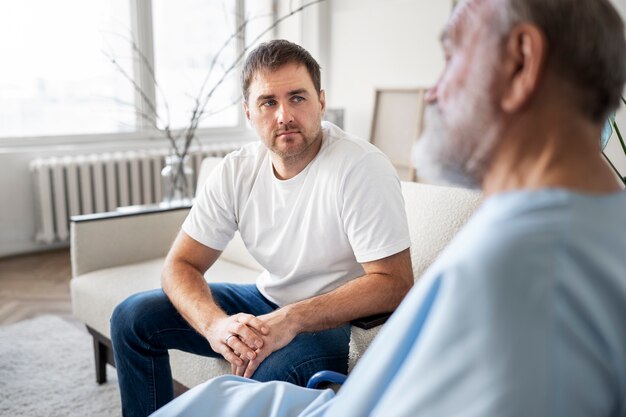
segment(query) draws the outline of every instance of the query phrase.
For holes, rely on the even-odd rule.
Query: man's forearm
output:
[[[411,287],[404,281],[388,276],[376,274],[370,274],[353,280],[326,294],[298,302],[284,307],[285,318],[296,327],[296,333],[319,331],[338,327],[354,319],[379,313],[394,311]]]
[[[217,259],[221,252],[200,244],[181,231],[167,257],[162,274],[162,288],[181,316],[197,331],[206,338],[213,351],[220,354],[235,367],[242,367],[244,357],[250,360],[256,358],[255,350],[261,348],[264,342],[261,336],[266,334],[270,331],[263,322],[252,315],[241,313],[229,316],[220,308],[213,298],[211,291],[204,278],[203,274]]]
[[[165,293],[177,310],[190,325],[198,332],[206,337],[207,329],[210,325],[210,320],[227,316],[214,301],[209,288],[202,274],[192,266],[183,262],[178,262],[174,264],[166,265],[162,274],[162,287]]]
[[[294,326],[296,333],[318,331],[338,327],[354,319],[384,312],[393,312],[413,285],[413,277],[409,248],[401,252],[381,260],[363,264],[366,274],[347,283],[328,293],[298,302],[284,307],[285,319],[287,323]]]

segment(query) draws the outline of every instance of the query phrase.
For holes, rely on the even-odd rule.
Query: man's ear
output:
[[[325,96],[325,90],[320,90],[320,91],[319,97],[321,106],[321,110],[322,116],[325,112],[326,107]]]
[[[250,114],[249,107],[247,101],[244,100],[243,103],[243,109],[247,120],[250,121]]]
[[[501,106],[504,111],[509,113],[514,112],[525,106],[537,91],[546,66],[547,48],[547,41],[543,32],[533,24],[519,24],[512,29],[506,42],[502,63],[506,79],[506,85],[501,98]]]

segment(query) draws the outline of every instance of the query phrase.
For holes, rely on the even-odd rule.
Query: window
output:
[[[134,129],[134,115],[124,103],[132,102],[133,93],[129,84],[117,76],[112,66],[106,59],[102,51],[108,50],[119,56],[129,56],[129,44],[114,39],[106,44],[103,37],[103,29],[125,30],[130,27],[128,0],[93,0],[86,2],[82,0],[22,0],[0,2],[0,54],[2,61],[0,74],[0,137],[11,137],[130,131]]]
[[[155,93],[158,112],[164,124],[169,119],[171,128],[179,128],[188,126],[192,111],[196,107],[195,98],[202,102],[219,81],[224,80],[215,90],[205,109],[207,117],[203,117],[199,127],[237,126],[241,99],[238,82],[239,67],[231,68],[238,54],[238,38],[233,36],[238,26],[236,1],[222,1],[188,0],[184,2],[174,2],[170,0],[152,0],[155,67],[156,76],[159,86]],[[207,80],[212,62],[216,63]],[[225,74],[230,68],[229,74],[224,78]],[[204,82],[204,91],[200,94]]]
[[[55,0],[21,0],[0,2],[0,53],[3,58],[0,73],[0,138],[15,137],[134,132],[147,126],[146,119],[154,113],[144,105],[133,87],[133,82],[143,90],[149,100],[153,102],[161,119],[160,129],[168,122],[172,129],[188,126],[191,112],[212,60],[238,25],[238,8],[245,4],[240,0],[189,0],[182,2],[163,0]],[[222,82],[205,109],[206,115],[198,127],[231,127],[241,124],[237,67]],[[205,95],[222,77],[241,51],[241,42],[235,39],[224,48],[205,87]],[[133,39],[143,40],[136,43],[154,70],[157,82],[138,67],[141,61],[132,52]],[[118,68],[110,60],[115,57]]]

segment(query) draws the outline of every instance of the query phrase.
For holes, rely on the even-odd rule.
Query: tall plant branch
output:
[[[162,119],[155,104],[130,74],[123,68],[115,57],[110,53],[103,51],[105,55],[122,75],[126,79],[130,82],[134,91],[140,95],[143,101],[149,108],[151,114],[145,113],[139,105],[134,105],[135,111],[142,119],[148,121],[155,130],[162,131],[166,139],[170,142],[175,154],[184,156],[186,152],[187,148],[181,152],[177,139],[172,133],[169,118],[169,108],[162,89],[161,92],[164,98],[164,102],[167,110],[168,118],[167,123]],[[147,58],[141,52],[137,52],[148,67],[151,77],[154,77],[154,73],[147,61]],[[133,49],[138,48],[132,39],[125,38],[133,45]],[[156,86],[160,89],[158,83],[154,80]],[[160,121],[163,127],[158,126]]]
[[[615,120],[613,118],[612,123],[613,127],[618,137],[620,144],[625,155],[626,155],[626,145],[620,131],[618,126]]]
[[[622,176],[621,174],[614,165],[604,152],[602,152],[602,154],[613,170],[617,176],[626,188],[626,177]]]
[[[171,124],[170,123],[170,111],[169,106],[167,102],[165,94],[161,86],[158,82],[156,78],[155,71],[148,59],[139,47],[134,38],[126,36],[122,34],[114,32],[106,32],[121,38],[127,42],[131,46],[132,52],[138,56],[140,60],[141,64],[147,71],[158,92],[160,93],[162,99],[166,110],[167,120],[167,125]]]
[[[122,67],[114,56],[109,54],[105,51],[102,51],[105,55],[111,62],[126,80],[128,80],[132,86],[134,91],[140,95],[142,99],[148,106],[154,115],[154,119],[153,124],[155,128],[159,129],[157,122],[160,121],[162,122],[156,110],[156,106],[134,79],[126,70]]]
[[[202,97],[207,84],[215,68],[218,63],[218,60],[222,53],[223,53],[233,40],[243,35],[244,32],[249,23],[254,20],[263,18],[272,15],[268,14],[264,14],[250,18],[243,19],[243,21],[221,46],[218,50],[213,57],[210,64],[209,69],[204,79],[197,97],[199,101]]]
[[[232,64],[227,68],[222,76],[208,93],[204,101],[200,110],[200,116],[209,100],[216,89],[223,83],[226,78],[239,64],[245,56],[249,49],[260,39],[276,27],[283,21],[307,8],[319,3],[326,1],[324,0],[315,0],[302,5],[302,6],[297,9],[293,10],[274,21],[273,24],[261,32],[254,40],[244,47],[240,54],[236,58]]]
[[[136,106],[135,103],[120,99],[119,97],[113,96],[99,96],[102,98],[108,100],[106,101],[111,101],[117,104],[131,108],[135,111],[135,114],[139,116],[143,119],[150,123],[155,129],[160,130],[156,124],[153,116],[146,113]]]
[[[233,106],[236,105],[241,102],[241,101],[243,97],[241,94],[227,104],[223,106],[209,112],[204,112],[202,116],[200,117],[200,121],[201,121],[209,117],[220,113],[227,110]]]
[[[247,45],[243,49],[228,68],[224,72],[220,78],[206,95],[199,109],[194,109],[192,116],[193,117],[201,118],[204,113],[204,110],[210,99],[214,93],[222,84],[230,74],[240,63],[247,53],[257,41],[276,27],[283,21],[292,16],[316,4],[323,2],[324,0],[315,0],[304,4],[275,20],[269,27],[264,30]],[[189,144],[189,143],[184,144],[186,150]]]
[[[264,36],[275,28],[282,22],[292,16],[308,8],[326,0],[312,0],[295,9],[290,6],[290,11],[276,20],[253,39],[250,43],[246,45],[229,66],[225,70],[209,91],[205,93],[209,81],[221,56],[231,42],[243,34],[251,20],[263,17],[248,18],[243,21],[220,47],[212,59],[207,74],[204,79],[199,92],[194,102],[188,125],[183,129],[174,133],[171,129],[170,123],[169,108],[164,92],[156,78],[154,69],[145,55],[134,40],[119,34],[114,34],[124,39],[131,45],[133,53],[139,57],[141,65],[146,69],[159,93],[163,98],[164,104],[167,111],[167,121],[163,120],[158,111],[156,105],[129,73],[123,68],[112,53],[104,53],[124,78],[130,82],[134,90],[148,106],[150,111],[154,116],[152,117],[141,109],[135,106],[136,113],[144,119],[149,121],[154,128],[162,132],[171,145],[174,154],[182,158],[186,155],[193,140],[200,121],[216,112],[206,112],[206,107],[215,92],[238,66],[251,48]],[[219,111],[223,111],[237,102],[233,102]]]

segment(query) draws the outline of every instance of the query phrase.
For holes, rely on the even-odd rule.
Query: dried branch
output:
[[[204,91],[216,65],[218,64],[218,60],[221,55],[235,38],[242,36],[246,28],[251,21],[269,16],[272,14],[264,14],[266,15],[261,15],[251,18],[244,19],[242,23],[229,37],[221,46],[216,53],[213,58],[209,66],[209,69],[201,86],[198,96],[197,96],[199,101],[204,93]]]
[[[135,104],[135,110],[140,117],[146,120],[156,129],[162,132],[171,145],[173,153],[183,159],[187,154],[200,122],[210,116],[223,111],[240,101],[241,96],[226,106],[215,111],[210,112],[204,111],[216,91],[239,65],[250,49],[264,36],[275,28],[286,19],[308,8],[326,0],[313,0],[294,10],[290,2],[290,11],[276,20],[247,44],[230,65],[226,67],[221,76],[209,90],[205,92],[209,81],[218,63],[222,65],[218,60],[233,40],[243,35],[248,24],[254,19],[265,17],[246,18],[225,41],[216,52],[210,63],[208,72],[204,79],[198,94],[195,98],[188,125],[175,133],[171,130],[169,108],[164,92],[156,79],[154,69],[147,58],[140,49],[134,39],[118,34],[114,34],[124,39],[130,44],[135,55],[139,57],[141,65],[146,69],[163,100],[167,113],[167,123],[162,119],[155,104],[142,89],[140,85],[123,68],[112,53],[104,53],[118,70],[131,84],[134,90],[146,104],[153,116],[139,108]]]
[[[626,177],[622,176],[618,169],[615,166],[608,157],[603,150],[601,153],[612,169],[616,175],[618,177],[625,187],[626,187]]]
[[[130,102],[123,100],[118,97],[112,96],[100,96],[102,98],[120,105],[132,108],[135,112],[135,114],[139,116],[143,119],[149,122],[155,129],[160,130],[157,125],[153,115],[148,114],[142,111],[134,102]]]
[[[229,103],[215,110],[213,110],[209,112],[204,112],[202,116],[199,117],[200,121],[201,121],[211,116],[213,116],[227,110],[233,106],[238,104],[239,103],[240,103],[244,96],[240,95],[239,95]]]
[[[121,66],[117,60],[113,55],[103,51],[105,55],[122,75],[126,79],[130,82],[135,92],[139,94],[144,102],[148,105],[151,111],[155,114],[155,118],[158,122],[162,120],[160,119],[155,105],[147,95],[130,74]]]
[[[121,38],[127,42],[131,47],[134,54],[139,57],[141,63],[145,68],[150,76],[151,80],[154,84],[157,90],[160,94],[163,100],[166,111],[167,117],[167,121],[166,125],[170,125],[170,110],[166,98],[165,94],[161,86],[158,82],[156,78],[154,69],[145,55],[139,47],[133,37],[129,37],[119,33],[111,32],[104,32]]]
[[[230,67],[228,67],[222,76],[206,96],[199,113],[200,117],[201,116],[209,100],[215,91],[224,81],[230,73],[235,69],[245,56],[249,49],[260,39],[266,34],[278,26],[281,22],[295,14],[296,14],[309,7],[322,2],[326,0],[315,0],[308,3],[304,4],[299,8],[288,13],[279,18],[271,25],[263,31],[249,44],[244,47],[242,51],[233,62]]]
[[[248,52],[264,35],[268,33],[280,24],[284,20],[302,11],[307,8],[326,0],[315,0],[302,5],[297,9],[293,10],[277,19],[269,27],[264,30],[246,46],[231,64],[224,72],[220,78],[206,95],[202,103],[198,101],[192,112],[189,126],[186,129],[185,141],[182,152],[183,156],[187,153],[189,146],[201,119],[202,119],[207,105],[216,90],[220,87],[230,74],[241,62]],[[235,36],[230,36],[229,41],[233,40]]]

